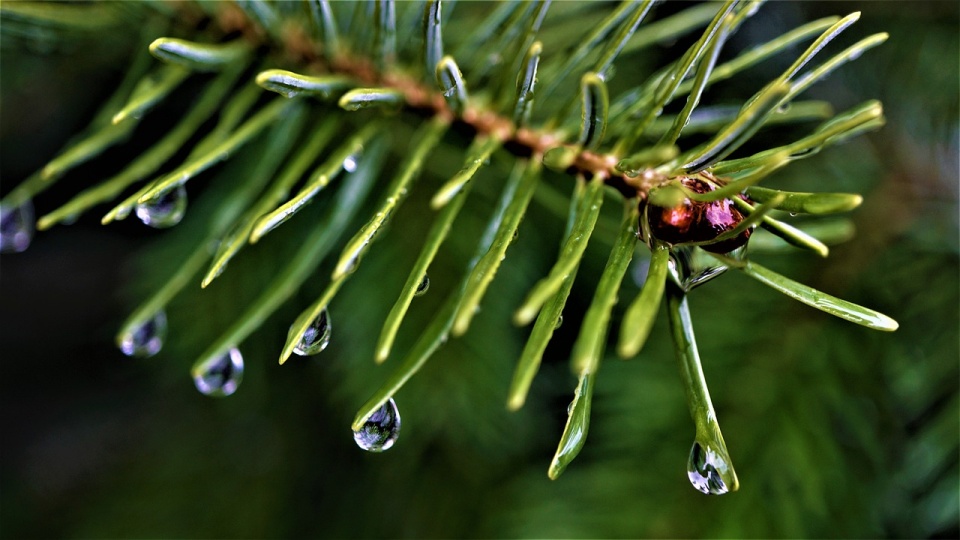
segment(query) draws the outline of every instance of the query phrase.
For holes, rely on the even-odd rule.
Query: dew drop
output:
[[[204,395],[215,397],[225,397],[234,394],[242,380],[244,368],[243,358],[239,350],[233,346],[219,358],[203,373],[194,376],[194,382],[197,389]]]
[[[689,481],[696,489],[706,494],[721,495],[730,492],[730,484],[735,485],[736,482],[732,467],[718,452],[708,446],[704,447],[698,442],[694,442],[689,458],[687,468]],[[725,481],[724,477],[733,479],[729,482]]]
[[[674,281],[683,291],[688,292],[725,272],[728,268],[712,257],[707,253],[695,247],[685,246],[676,246],[671,250],[668,268],[670,275]],[[730,253],[730,257],[740,258],[744,252],[743,247]]]
[[[424,275],[417,287],[416,292],[415,290],[414,296],[421,296],[425,294],[429,290],[430,284],[430,279],[428,275],[424,274]]]
[[[328,345],[330,341],[332,329],[327,309],[323,309],[319,316],[310,325],[303,334],[299,342],[292,351],[299,356],[308,356],[317,354],[325,349]]]
[[[563,314],[559,315],[556,321],[554,326],[554,330],[558,329],[562,326],[563,322]]]
[[[167,320],[164,310],[159,310],[153,316],[138,327],[128,331],[121,337],[120,349],[126,356],[145,358],[153,356],[161,350],[167,329]]]
[[[351,173],[355,172],[358,166],[358,161],[361,156],[363,151],[361,146],[358,150],[346,157],[343,162],[342,167],[347,173]]]
[[[0,206],[0,253],[13,253],[22,252],[28,248],[33,234],[33,210],[32,203],[28,200],[18,207],[8,207]]]
[[[370,452],[382,452],[392,447],[399,435],[401,420],[399,412],[394,399],[391,398],[367,420],[361,428],[354,432],[354,439],[359,447]]]
[[[187,196],[185,187],[181,185],[176,188],[154,200],[147,203],[138,204],[136,208],[136,215],[143,223],[154,228],[169,228],[179,223],[185,215],[187,203]]]

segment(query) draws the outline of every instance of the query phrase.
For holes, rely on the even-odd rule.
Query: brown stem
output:
[[[320,53],[320,46],[311,39],[308,32],[300,24],[290,23],[282,29],[281,44],[283,54],[294,63],[309,66],[312,70],[348,75],[366,85],[391,87],[402,92],[408,109],[425,117],[440,116],[453,120],[457,128],[466,132],[494,136],[504,141],[504,148],[515,155],[522,157],[541,155],[550,149],[563,143],[561,136],[555,132],[516,126],[512,120],[493,111],[477,107],[468,107],[459,118],[455,118],[442,95],[437,89],[398,71],[380,73],[369,59],[343,50],[328,63]],[[639,182],[626,176],[615,168],[621,158],[613,154],[600,154],[581,150],[568,170],[569,174],[604,178],[606,183],[628,198],[645,198],[650,186],[648,182]],[[241,9],[231,3],[223,2],[214,22],[226,33],[239,32],[259,46],[269,45],[266,37]]]

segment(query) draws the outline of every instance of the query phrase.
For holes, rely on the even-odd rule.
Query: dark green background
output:
[[[957,2],[771,2],[729,45],[739,49],[820,16],[864,11],[849,40],[888,30],[891,39],[810,91],[810,97],[830,100],[838,111],[875,97],[884,103],[888,126],[785,169],[769,182],[776,188],[863,192],[866,203],[851,214],[859,234],[824,260],[802,252],[755,256],[764,264],[825,291],[887,313],[901,323],[895,334],[873,332],[805,307],[732,272],[693,293],[691,304],[706,376],[741,483],[739,493],[706,498],[688,485],[684,469],[693,431],[662,316],[642,356],[627,363],[608,357],[598,377],[588,444],[557,482],[545,476],[575,383],[567,365],[568,351],[610,246],[610,233],[598,232],[526,408],[515,414],[504,410],[507,385],[527,330],[513,327],[508,318],[532,283],[547,272],[562,230],[562,219],[534,203],[469,335],[448,343],[397,397],[404,423],[395,449],[375,456],[356,449],[348,428],[354,412],[395,365],[373,366],[372,345],[427,227],[427,198],[456,164],[438,160],[332,306],[333,342],[320,356],[278,367],[275,360],[289,321],[322,290],[329,265],[242,347],[248,370],[238,394],[220,401],[199,396],[186,373],[193,359],[265,284],[298,241],[293,229],[244,254],[211,289],[179,296],[170,309],[171,339],[159,357],[130,361],[113,348],[113,334],[128,311],[174,269],[195,229],[193,213],[175,230],[160,233],[129,223],[100,228],[97,212],[38,236],[27,252],[0,258],[0,458],[0,537],[957,537],[958,533],[958,304],[958,140],[958,10]],[[121,73],[108,63],[123,52],[86,44],[42,56],[4,50],[0,65],[0,189],[5,193],[47,160],[85,123]],[[506,167],[495,159],[432,274],[433,289],[415,303],[397,347],[405,349],[461,274]],[[36,201],[38,212],[49,211],[139,149],[134,144],[74,173]],[[716,89],[718,97],[744,98],[782,70],[786,57]],[[199,181],[190,188],[198,215],[216,182]],[[616,314],[638,289],[627,280]],[[617,78],[643,77],[621,62]],[[618,205],[610,200],[604,219],[616,222]],[[549,176],[566,192],[570,180]]]

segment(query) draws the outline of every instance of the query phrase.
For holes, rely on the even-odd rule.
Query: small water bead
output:
[[[424,275],[417,287],[416,292],[415,290],[414,296],[421,296],[425,294],[429,290],[430,284],[430,279],[428,275],[424,274]]]
[[[169,228],[179,223],[185,215],[187,203],[187,195],[185,186],[181,185],[176,188],[154,200],[147,203],[137,204],[136,209],[136,215],[143,223],[154,228]]]
[[[345,158],[342,165],[343,169],[348,173],[352,173],[356,171],[358,164],[359,159],[362,155],[362,146],[360,149]]]
[[[554,330],[558,329],[562,326],[563,322],[563,314],[559,315],[556,321],[554,326]]]
[[[121,339],[120,348],[125,355],[133,357],[144,358],[153,356],[161,350],[167,329],[167,320],[164,310],[159,310],[153,316],[138,327],[124,333]]]
[[[14,253],[26,251],[32,238],[34,225],[32,204],[29,200],[18,207],[0,206],[0,253]]]
[[[392,447],[399,435],[401,420],[399,412],[394,399],[391,398],[367,420],[361,429],[354,432],[354,439],[358,446],[364,450],[371,452],[382,452]]]
[[[330,341],[332,328],[327,310],[325,308],[306,330],[302,336],[300,341],[292,351],[299,356],[308,356],[317,354],[325,349],[328,345]]]
[[[688,477],[693,487],[705,494],[716,495],[721,495],[737,489],[735,473],[729,463],[717,452],[708,446],[704,447],[698,442],[694,442],[687,465]]]
[[[219,358],[204,372],[195,376],[194,381],[196,388],[204,395],[215,397],[225,397],[234,394],[242,380],[244,369],[244,363],[240,351],[235,347],[230,349]]]

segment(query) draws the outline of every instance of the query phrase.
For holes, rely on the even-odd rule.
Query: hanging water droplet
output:
[[[7,207],[0,205],[0,253],[10,253],[23,252],[29,245],[32,237],[34,224],[32,203],[28,200],[18,207]]]
[[[293,351],[296,355],[305,356],[314,355],[324,350],[328,345],[330,341],[332,328],[330,322],[327,309],[323,309],[319,316],[310,325],[303,334],[299,342],[295,347]]]
[[[124,333],[121,338],[120,349],[126,356],[145,358],[153,356],[161,350],[167,329],[167,320],[164,310],[159,310],[149,319],[139,326]]]
[[[421,296],[425,294],[429,290],[430,284],[430,279],[428,275],[424,273],[424,275],[417,287],[416,292],[415,290],[414,296]]]
[[[725,272],[727,267],[699,248],[687,246],[676,246],[671,250],[668,268],[670,275],[674,281],[683,291],[688,292]],[[728,254],[732,257],[739,259],[745,251],[742,247]]]
[[[555,323],[554,330],[558,329],[562,326],[563,322],[563,314],[559,315]]]
[[[704,447],[698,442],[694,442],[689,458],[687,468],[689,481],[696,489],[706,494],[720,495],[736,489],[736,477],[730,464],[721,455],[709,446]]]
[[[166,228],[171,227],[179,223],[185,215],[187,203],[187,196],[185,187],[181,185],[176,188],[147,203],[138,204],[136,208],[136,215],[143,223],[155,228]]]
[[[213,363],[204,372],[194,376],[194,382],[197,389],[205,395],[215,397],[225,397],[234,394],[242,380],[244,368],[243,358],[239,350],[234,347],[231,348]]]
[[[401,424],[400,414],[393,398],[389,398],[387,402],[366,421],[361,429],[354,432],[354,440],[360,448],[372,452],[382,452],[392,447],[399,435]]]
[[[362,156],[363,150],[362,145],[354,152],[345,158],[342,165],[343,169],[348,173],[352,173],[355,172],[358,166],[358,159]]]

